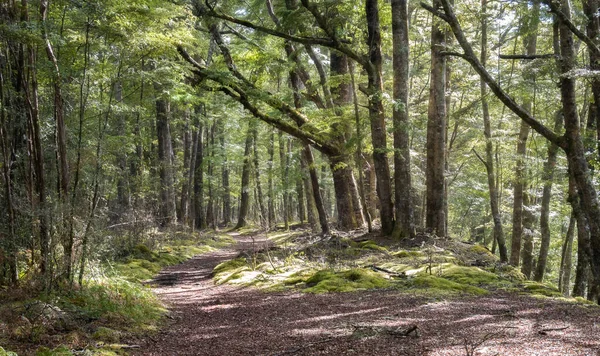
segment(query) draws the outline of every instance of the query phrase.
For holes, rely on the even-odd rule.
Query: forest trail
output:
[[[351,293],[312,294],[295,292],[267,293],[254,288],[214,284],[210,274],[216,265],[246,251],[266,246],[266,241],[257,237],[253,245],[252,237],[229,233],[238,243],[230,248],[198,256],[182,264],[165,269],[155,280],[159,286],[153,290],[169,307],[171,312],[168,324],[156,335],[140,342],[141,347],[133,354],[142,355],[575,355],[600,356],[600,307],[579,305],[548,299],[541,299],[509,293],[496,293],[483,297],[467,297],[437,301],[432,298],[391,290],[368,291]],[[415,324],[419,330],[405,336],[399,335]]]

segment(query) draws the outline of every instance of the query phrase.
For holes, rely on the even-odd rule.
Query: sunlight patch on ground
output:
[[[205,312],[209,312],[217,310],[222,310],[235,308],[239,308],[240,305],[237,303],[233,304],[226,304],[218,305],[220,304],[208,306],[206,306],[199,309]]]
[[[356,315],[372,313],[383,310],[388,309],[387,307],[378,307],[380,308],[375,308],[362,310],[353,312],[341,313],[334,314],[321,316],[310,318],[305,319],[294,322],[296,323],[304,323],[320,321],[329,320],[345,317],[345,316]]]
[[[344,336],[349,335],[348,329],[344,329],[338,328],[334,329],[318,328],[308,328],[304,329],[295,329],[291,330],[290,334],[294,336]]]

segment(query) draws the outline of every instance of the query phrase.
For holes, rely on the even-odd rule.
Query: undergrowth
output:
[[[562,297],[558,290],[550,285],[527,281],[524,275],[516,268],[503,264],[485,247],[451,240],[425,239],[417,248],[404,242],[390,241],[377,241],[359,236],[355,237],[332,237],[328,239],[318,239],[306,232],[302,233],[297,230],[293,232],[275,232],[269,238],[276,247],[260,248],[242,254],[237,258],[218,265],[213,272],[215,282],[259,287],[274,291],[296,289],[308,293],[347,292],[369,289],[393,289],[398,291],[437,298],[464,295],[484,295],[497,290],[510,291],[544,297]]]
[[[36,355],[73,355],[76,349],[78,354],[97,355],[111,355],[124,354],[122,341],[136,335],[141,336],[158,330],[166,310],[146,283],[164,267],[180,263],[198,254],[205,253],[234,242],[228,235],[215,235],[199,237],[188,233],[176,232],[165,232],[161,243],[151,242],[147,244],[140,242],[116,261],[91,262],[88,267],[83,285],[75,287],[66,292],[37,295],[31,291],[19,290],[19,297],[7,298],[8,302],[0,304],[0,344],[15,351],[31,354],[34,349]],[[0,347],[0,356],[15,355]]]

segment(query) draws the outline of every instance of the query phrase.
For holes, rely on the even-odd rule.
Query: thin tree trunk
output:
[[[547,259],[549,250],[551,237],[549,220],[550,204],[554,174],[557,158],[558,146],[549,142],[548,145],[548,158],[544,165],[543,174],[542,178],[544,183],[541,204],[540,220],[541,240],[539,255],[535,273],[534,280],[539,282],[543,281],[547,263]],[[555,113],[555,132],[559,132],[562,127],[563,119],[561,113]],[[561,275],[562,273],[562,267],[564,260],[564,253],[561,263]]]
[[[491,124],[487,96],[487,86],[482,78],[480,81],[481,101],[484,126],[484,135],[486,139],[486,154],[485,165],[487,173],[488,187],[490,198],[490,204],[494,227],[493,229],[494,247],[497,245],[499,249],[501,262],[508,263],[508,256],[501,217],[499,209],[499,202],[497,181],[495,172],[493,152],[493,146],[491,130]],[[488,0],[481,0],[482,14],[482,43],[480,56],[482,65],[485,66],[487,61],[487,4]]]
[[[317,207],[314,194],[312,187],[311,178],[305,150],[310,148],[305,144],[301,142],[300,162],[301,166],[301,171],[302,181],[304,188],[306,199],[306,210],[307,214],[308,222],[311,228],[312,232],[316,233],[320,232]]]
[[[68,216],[69,192],[69,167],[67,153],[67,142],[66,125],[64,117],[64,101],[62,93],[62,79],[57,59],[48,35],[47,24],[47,17],[49,4],[49,0],[42,0],[40,3],[41,28],[48,60],[52,63],[53,69],[53,74],[54,102],[53,111],[56,127],[57,150],[59,170],[59,193],[63,214],[63,227],[67,232],[63,242],[64,249],[65,279],[71,282],[72,278],[72,266],[74,237],[69,234],[72,218]]]
[[[282,184],[283,196],[283,201],[282,214],[284,222],[284,227],[287,231],[289,228],[289,215],[288,206],[289,208],[288,199],[289,199],[288,188],[287,161],[288,163],[286,152],[285,142],[282,131],[279,131],[279,141],[278,139],[279,147],[280,169],[280,175]]]
[[[253,159],[255,175],[255,183],[256,187],[257,195],[256,199],[260,210],[260,218],[261,226],[266,226],[268,218],[267,214],[268,214],[266,207],[265,207],[262,189],[260,175],[260,169],[258,153],[258,123],[254,123],[252,126],[253,150]]]
[[[357,96],[353,62],[349,62],[349,69],[351,77],[352,91],[354,111],[355,118],[356,134],[357,147],[356,158],[356,165],[359,175],[358,188],[359,196],[363,212],[364,213],[368,228],[368,232],[373,232],[372,221],[372,216],[367,201],[365,193],[365,182],[363,168],[363,143],[362,124],[360,119],[359,104]]]
[[[574,234],[576,222],[576,216],[572,211],[571,215],[568,228],[562,248],[560,269],[559,272],[559,276],[558,287],[565,297],[570,297],[570,285],[572,266],[572,250],[573,246]]]
[[[269,157],[268,161],[267,174],[267,195],[268,203],[267,201],[268,215],[268,223],[269,227],[273,227],[275,224],[275,206],[273,182],[274,170],[274,139],[275,135],[274,133],[274,129],[271,129],[268,148],[267,147]]]
[[[523,216],[524,204],[524,191],[527,187],[526,166],[527,139],[531,128],[525,122],[521,122],[517,145],[517,158],[515,172],[515,178],[513,198],[513,222],[510,264],[514,266],[519,266],[522,251],[521,251],[524,228],[525,230],[525,243],[527,247],[524,258],[528,260],[522,270],[526,275],[529,271],[531,256],[531,252],[532,237],[529,233],[532,227],[523,225],[524,220]],[[528,16],[528,21],[523,25],[523,29],[528,32],[524,39],[526,55],[531,56],[536,55],[537,43],[537,34],[539,19],[539,14],[540,2],[536,0]],[[527,94],[523,104],[523,109],[531,114],[533,102]],[[535,77],[526,73],[525,78],[527,82],[535,87]]]
[[[172,154],[171,138],[169,120],[169,104],[166,99],[160,98],[156,100],[156,126],[158,141],[158,150],[160,177],[160,226],[170,226],[176,220],[176,203],[174,197],[174,182],[172,162]]]
[[[204,198],[204,143],[203,139],[204,135],[204,128],[201,120],[198,118],[197,129],[197,140],[195,164],[194,185],[194,217],[196,229],[202,230],[207,227],[207,218],[205,213]],[[200,114],[198,109],[196,111],[196,117]]]
[[[180,194],[180,199],[178,219],[180,223],[186,225],[189,219],[189,194],[190,190],[189,181],[190,172],[192,172],[192,162],[194,138],[193,131],[190,126],[190,117],[189,111],[186,110],[185,115],[185,125],[183,131],[183,150],[184,154],[183,161],[183,181]]]
[[[253,136],[253,122],[250,120],[247,132],[245,145],[244,157],[241,180],[241,196],[238,220],[235,229],[239,229],[248,225],[247,219],[250,203],[250,173],[252,161],[251,159],[251,155]]]
[[[218,123],[218,133],[220,145],[220,151],[223,156],[222,169],[222,183],[223,193],[222,197],[223,203],[223,222],[227,227],[231,222],[232,209],[231,206],[231,196],[229,178],[230,173],[229,167],[226,148],[225,147],[225,121],[219,118]]]

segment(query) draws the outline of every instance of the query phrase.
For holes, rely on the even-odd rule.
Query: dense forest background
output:
[[[45,291],[83,285],[89,265],[100,259],[116,258],[139,243],[144,229],[177,227],[198,230],[257,225],[267,229],[305,221],[316,234],[369,228],[398,239],[428,234],[482,243],[530,278],[557,284],[564,294],[600,298],[600,207],[596,196],[600,125],[599,34],[598,1],[460,1],[436,0],[430,5],[402,0],[380,1],[155,1],[1,0],[0,7],[0,143],[1,161],[0,286],[26,284]]]

